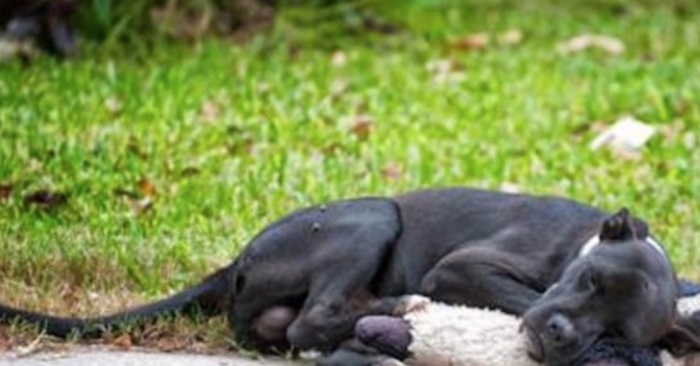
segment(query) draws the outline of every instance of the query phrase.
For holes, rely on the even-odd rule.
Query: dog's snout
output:
[[[575,340],[576,335],[574,326],[570,320],[561,314],[554,314],[547,322],[547,335],[553,343],[561,345],[569,343]]]

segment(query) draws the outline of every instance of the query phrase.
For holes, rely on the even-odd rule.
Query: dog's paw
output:
[[[416,312],[425,311],[428,306],[432,301],[426,297],[419,295],[407,295],[400,298],[397,306],[394,310],[393,315],[396,316],[403,316],[409,313]]]
[[[399,317],[379,315],[373,316],[366,316],[360,319],[356,324],[354,333],[357,340],[366,346],[368,346],[378,351],[382,354],[400,360],[407,358],[410,354],[409,347],[412,342],[411,327],[409,322]]]

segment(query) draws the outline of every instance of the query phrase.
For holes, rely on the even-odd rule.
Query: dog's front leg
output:
[[[512,254],[502,252],[488,248],[478,247],[469,247],[457,251],[444,257],[423,279],[420,290],[422,294],[435,300],[447,303],[478,307],[484,307],[498,309],[510,314],[521,315],[540,297],[544,287],[529,273],[525,273],[525,269],[532,267],[527,264],[525,259]]]

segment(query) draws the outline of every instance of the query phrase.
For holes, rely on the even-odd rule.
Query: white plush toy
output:
[[[427,298],[419,296],[406,297],[406,311],[403,319],[386,317],[366,317],[357,322],[356,335],[362,342],[379,349],[392,347],[392,340],[401,338],[391,334],[391,325],[385,322],[398,321],[407,322],[409,326],[403,326],[403,330],[410,332],[410,336],[402,339],[411,339],[408,348],[409,357],[402,361],[391,359],[381,365],[428,366],[495,366],[499,365],[518,366],[540,366],[527,356],[525,335],[519,332],[520,322],[518,318],[498,311],[455,306],[432,302]],[[662,351],[659,356],[663,366],[679,366],[700,365],[700,357],[673,358],[667,351]],[[700,309],[700,295],[680,299],[678,306],[681,313],[686,314]],[[599,366],[628,365],[629,363],[620,360],[610,359],[583,364]],[[649,364],[660,364],[653,350],[644,348],[649,355],[640,355],[641,359],[650,358]]]

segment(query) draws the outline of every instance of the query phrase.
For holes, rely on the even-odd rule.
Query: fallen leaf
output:
[[[131,337],[128,333],[126,333],[119,336],[113,340],[111,344],[116,347],[123,350],[129,350],[133,345]]]
[[[218,104],[212,101],[205,101],[202,105],[200,111],[200,118],[203,122],[208,123],[213,123],[219,120],[220,116],[220,108]]]
[[[0,201],[8,200],[11,195],[14,188],[12,184],[10,183],[3,183],[1,184],[0,185]]]
[[[465,50],[481,50],[485,48],[489,45],[490,41],[490,36],[486,33],[475,33],[458,38],[450,42],[449,46],[454,49]]]
[[[187,342],[183,340],[172,337],[167,337],[158,340],[156,344],[156,348],[160,351],[165,352],[171,352],[183,350],[187,346]]]
[[[145,177],[142,177],[139,181],[138,183],[139,189],[141,193],[144,197],[155,197],[157,192],[156,191],[155,185],[149,179]]]
[[[371,116],[364,114],[360,114],[355,117],[353,122],[350,128],[351,133],[355,135],[359,140],[366,140],[370,135],[374,127],[374,121]]]
[[[451,82],[458,82],[464,79],[466,75],[463,71],[464,67],[461,63],[457,62],[452,59],[438,59],[436,60],[432,60],[427,63],[425,67],[427,72],[431,73],[433,76],[433,81],[437,84],[445,84]]]
[[[47,190],[37,190],[39,191],[30,192],[24,196],[24,200],[25,204],[32,205],[36,207],[40,208],[44,210],[48,210],[53,209],[66,204],[68,200],[68,194],[61,192],[54,192]]]
[[[331,65],[338,68],[345,66],[347,62],[347,55],[342,51],[335,51],[331,56]]]
[[[597,48],[616,56],[621,54],[624,52],[625,46],[621,40],[610,36],[600,35],[584,34],[565,41],[557,46],[558,51],[563,54],[577,53],[592,48]]]
[[[511,29],[500,34],[498,38],[498,42],[502,45],[510,46],[518,44],[522,42],[523,38],[523,33],[519,30],[515,29]]]
[[[382,168],[381,173],[383,177],[387,180],[392,181],[397,181],[402,178],[403,174],[402,168],[399,164],[395,163],[388,163]]]

